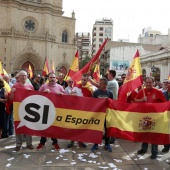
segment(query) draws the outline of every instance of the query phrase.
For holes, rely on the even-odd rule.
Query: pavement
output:
[[[142,155],[137,155],[137,150],[141,149],[141,143],[127,141],[121,139],[117,139],[114,144],[111,145],[113,150],[112,152],[109,152],[104,149],[103,144],[99,145],[99,148],[97,152],[91,152],[90,150],[93,145],[87,142],[87,148],[79,148],[75,143],[75,147],[70,149],[66,148],[68,141],[63,140],[59,140],[59,144],[61,148],[60,151],[54,151],[51,146],[52,142],[49,138],[45,147],[40,151],[30,150],[25,147],[25,142],[23,142],[23,147],[20,151],[16,152],[14,151],[15,147],[15,136],[11,136],[5,139],[0,139],[0,170],[8,169],[17,170],[30,170],[34,169],[41,170],[100,170],[104,169],[109,170],[170,170],[170,152],[165,154],[161,153],[163,146],[159,146],[159,151],[158,158],[154,160],[150,160],[150,147],[146,154]],[[40,137],[33,137],[33,144],[35,149],[39,142]]]

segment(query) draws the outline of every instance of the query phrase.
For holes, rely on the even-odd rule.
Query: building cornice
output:
[[[146,63],[151,61],[154,62],[152,61],[157,61],[166,59],[170,58],[170,49],[164,49],[166,50],[161,50],[157,52],[141,56],[141,63]]]
[[[52,42],[56,42],[56,36],[54,35],[52,35],[48,33],[41,33],[43,34],[38,33],[34,32],[36,33],[31,33],[22,31],[16,30],[13,28],[9,29],[0,29],[0,37],[9,37],[20,38],[34,40],[47,41]]]

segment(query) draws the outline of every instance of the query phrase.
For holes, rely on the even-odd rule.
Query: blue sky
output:
[[[63,0],[63,6],[64,16],[71,16],[72,11],[75,10],[76,22],[76,32],[92,32],[93,25],[96,19],[100,19],[105,18],[109,19],[112,18],[114,23],[113,41],[117,41],[119,39],[130,39],[130,42],[137,42],[138,35],[142,33],[142,29],[150,26],[154,30],[161,31],[162,34],[168,34],[168,28],[170,28],[170,19],[169,0],[157,0],[159,1],[151,0]]]

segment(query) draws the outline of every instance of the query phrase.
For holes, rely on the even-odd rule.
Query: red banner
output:
[[[101,143],[102,139],[103,130],[106,110],[106,107],[102,107],[107,105],[107,100],[98,99],[82,97],[74,96],[69,96],[65,95],[61,96],[55,94],[42,92],[22,90],[16,90],[14,97],[14,115],[16,134],[27,134],[37,136],[43,136],[64,139],[86,142],[97,143]]]

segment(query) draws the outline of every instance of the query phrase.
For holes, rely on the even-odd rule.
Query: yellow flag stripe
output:
[[[143,113],[129,112],[113,110],[111,109],[107,109],[107,113],[106,120],[108,124],[107,125],[108,129],[110,127],[114,127],[119,129],[123,131],[136,132],[147,132],[169,134],[169,123],[170,111],[161,112],[157,113],[147,113],[149,114]],[[151,119],[153,123],[153,128],[152,128],[148,130],[143,130],[141,124],[141,122],[143,122],[145,117],[147,117],[148,115]]]
[[[105,118],[105,113],[101,112],[92,112],[82,111],[72,110],[68,109],[56,108],[56,119],[52,125],[53,126],[62,127],[60,128],[77,129],[86,129],[102,131],[100,130],[103,129],[103,126]],[[14,102],[14,113],[19,113],[20,102]],[[20,121],[19,114],[14,114],[14,120],[16,121]],[[98,121],[99,119],[100,121],[100,122]],[[80,113],[81,111],[81,115]]]

